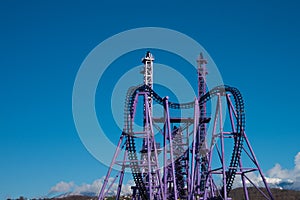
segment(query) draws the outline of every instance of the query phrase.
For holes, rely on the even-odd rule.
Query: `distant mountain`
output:
[[[273,195],[275,200],[300,200],[300,191],[290,190],[274,188],[271,188],[271,191]],[[235,188],[237,189],[233,189],[230,193],[229,196],[232,197],[232,200],[243,200],[245,199],[243,195],[244,195],[243,188]],[[249,198],[252,200],[265,200],[265,199],[256,188],[248,188]],[[265,193],[265,189],[260,189],[263,190]]]
[[[53,198],[48,200],[98,200],[98,198],[96,197],[85,196],[77,195],[72,195],[72,196],[57,198]]]
[[[295,180],[287,179],[286,180],[278,178],[273,178],[273,182],[271,179],[272,178],[267,178],[267,181],[270,187],[271,188],[275,188],[289,190],[293,190],[300,191],[300,182],[299,180]]]
[[[60,198],[56,198],[48,199],[46,200],[98,200],[98,197],[84,196],[76,195],[74,195],[72,196]],[[120,200],[128,200],[131,198],[126,197],[128,198],[120,197]],[[107,200],[115,200],[115,197],[108,197]]]
[[[290,190],[280,189],[276,188],[272,188],[271,191],[275,199],[276,200],[300,200],[300,191]],[[232,199],[233,200],[244,200],[244,197],[243,188],[236,188],[231,191],[229,195]],[[55,198],[55,200],[97,200],[97,197],[83,196],[67,196],[69,197]],[[265,200],[265,198],[254,188],[248,188],[249,195],[251,200]],[[112,200],[115,198],[108,198],[108,200]],[[265,189],[261,189],[264,191],[265,191]]]
[[[275,200],[300,200],[300,191],[281,189],[275,188],[271,188],[271,191],[273,195]],[[36,200],[98,200],[98,197],[92,196],[75,195],[71,195],[67,196],[67,194],[57,197],[49,198],[33,199]],[[244,195],[243,188],[236,188],[231,191],[229,195],[232,199],[233,200],[245,200]],[[265,200],[265,198],[260,194],[256,188],[248,188],[248,191],[250,200]],[[131,198],[129,197],[122,197],[119,199],[124,200],[128,200]],[[17,200],[28,200],[27,198],[21,197],[18,199],[14,199]],[[108,197],[107,200],[113,200],[116,198],[112,197]],[[264,191],[266,190],[264,189],[260,189]]]

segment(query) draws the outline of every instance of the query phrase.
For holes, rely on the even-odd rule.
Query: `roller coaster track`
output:
[[[124,132],[127,136],[127,144],[126,148],[128,152],[129,159],[131,160],[130,165],[131,170],[135,183],[139,189],[139,193],[142,199],[148,199],[147,191],[139,165],[139,161],[137,156],[135,144],[135,138],[133,134],[133,127],[131,123],[133,116],[134,118],[136,95],[141,92],[147,92],[150,97],[156,102],[162,106],[164,99],[161,97],[147,85],[141,85],[139,86],[129,88],[126,96],[125,105],[125,110],[124,114],[125,122]],[[228,171],[226,171],[226,190],[228,194],[232,188],[239,162],[241,154],[243,142],[243,132],[245,128],[245,123],[244,102],[241,94],[238,89],[230,86],[225,85],[223,86],[218,86],[214,88],[208,92],[199,99],[199,105],[203,104],[209,101],[213,97],[219,94],[224,95],[227,93],[231,93],[234,99],[235,104],[236,118],[236,131],[233,135],[234,141],[234,145],[229,166]],[[168,104],[169,108],[176,109],[188,109],[194,107],[194,102],[182,103],[175,103],[169,101]],[[223,185],[223,191],[225,188]]]
[[[128,91],[126,96],[125,105],[125,110],[124,114],[125,124],[124,130],[126,135],[127,135],[127,140],[126,145],[127,143],[126,149],[128,152],[128,157],[130,161],[131,159],[130,166],[134,181],[139,189],[139,193],[143,200],[144,199],[148,199],[147,195],[146,186],[143,180],[143,178],[140,170],[135,144],[135,140],[133,134],[133,128],[130,119],[132,118],[132,114],[131,113],[127,111],[131,111],[135,95],[133,97],[133,95],[138,87],[130,87]]]

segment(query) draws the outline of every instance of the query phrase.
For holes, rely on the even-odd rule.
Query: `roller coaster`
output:
[[[207,61],[201,53],[197,61],[198,95],[192,102],[178,103],[170,101],[168,96],[162,97],[153,90],[153,67],[154,57],[148,51],[142,61],[143,65],[144,84],[129,88],[125,99],[124,120],[124,127],[110,166],[99,194],[99,200],[103,200],[108,196],[113,185],[118,180],[115,199],[121,198],[124,175],[127,169],[131,172],[134,183],[130,197],[134,200],[155,200],[184,199],[191,200],[195,199],[204,200],[231,200],[230,193],[233,187],[243,187],[244,199],[249,200],[248,187],[255,187],[265,199],[273,200],[274,199],[245,132],[245,111],[243,97],[238,89],[225,85],[217,86],[207,92],[206,77],[208,73],[206,65]],[[153,116],[153,105],[161,106],[161,116]],[[120,168],[114,178],[110,180],[115,164]],[[179,113],[185,110],[191,110],[190,117]],[[253,173],[259,178],[259,184],[252,180]],[[212,113],[207,112],[209,106]]]

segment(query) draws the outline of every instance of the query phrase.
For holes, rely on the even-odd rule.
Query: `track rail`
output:
[[[133,135],[133,131],[132,120],[134,116],[135,110],[135,103],[138,93],[143,92],[147,92],[152,99],[159,104],[163,106],[163,98],[159,96],[156,92],[146,85],[139,85],[141,86],[133,87],[129,88],[126,96],[125,105],[124,119],[125,123],[124,132],[127,136],[127,148],[130,161],[131,159],[130,166],[131,170],[135,183],[139,189],[139,193],[143,199],[148,199],[147,190],[140,170],[139,165],[135,144],[135,139]],[[237,88],[232,87],[225,85],[221,85],[214,88],[208,92],[199,99],[199,105],[203,104],[209,101],[213,97],[219,94],[224,95],[227,93],[231,93],[234,99],[236,112],[236,131],[237,132],[233,133],[234,139],[234,145],[229,166],[228,170],[226,173],[226,190],[228,194],[232,188],[238,166],[238,164],[241,154],[243,142],[243,132],[245,129],[245,123],[244,102],[241,94]],[[194,107],[194,102],[182,103],[176,103],[168,101],[169,108],[176,109],[189,109]],[[225,188],[223,185],[223,191]]]

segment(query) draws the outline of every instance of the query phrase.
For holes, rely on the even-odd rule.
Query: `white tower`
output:
[[[153,89],[153,64],[154,58],[152,54],[148,51],[145,56],[146,57],[142,58],[142,63],[144,63],[144,68],[142,72],[144,75],[144,84],[148,86],[152,89]],[[148,100],[150,109],[151,112],[152,110],[152,100],[151,96],[148,96]]]

